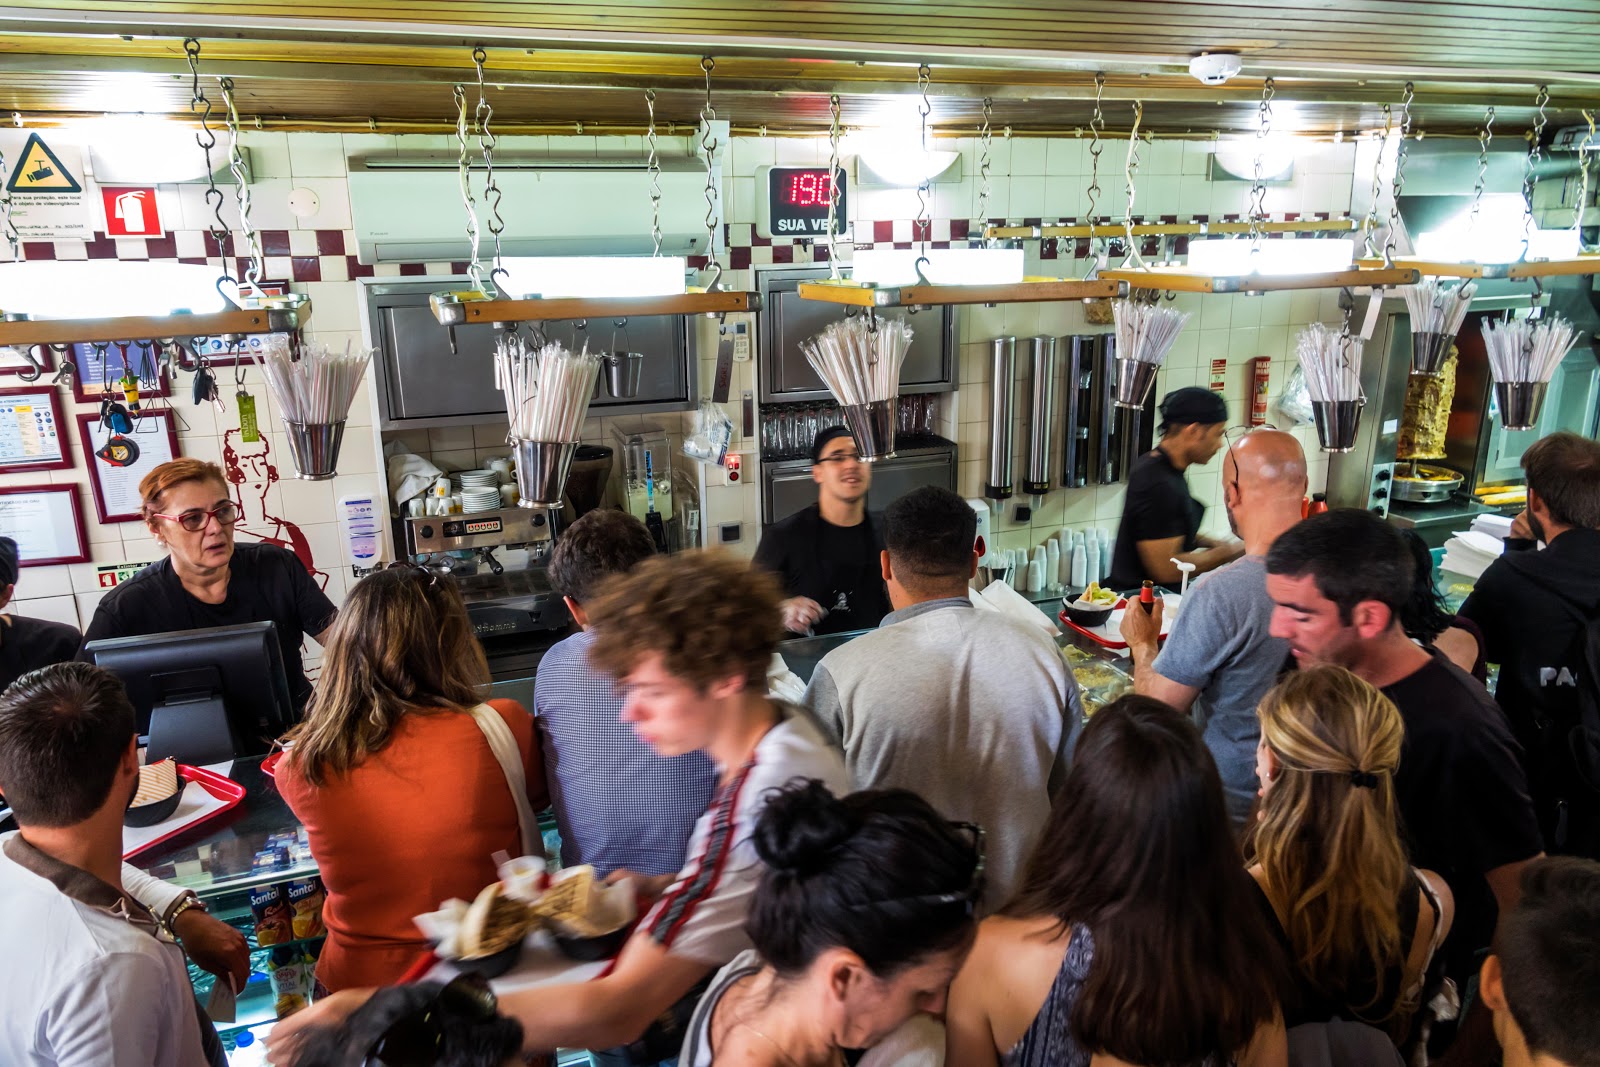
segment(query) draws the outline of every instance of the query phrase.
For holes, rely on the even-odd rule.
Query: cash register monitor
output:
[[[122,680],[135,711],[141,741],[148,744],[147,762],[172,756],[182,763],[201,765],[268,753],[272,742],[293,723],[295,717],[281,650],[272,621],[92,641],[85,648],[94,662]]]

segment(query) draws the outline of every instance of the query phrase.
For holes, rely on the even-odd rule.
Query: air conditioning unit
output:
[[[651,180],[644,158],[507,158],[494,159],[494,178],[502,193],[499,215],[505,221],[501,247],[505,256],[604,255],[639,255],[653,252]],[[464,261],[471,256],[455,154],[433,153],[395,157],[356,157],[348,161],[348,182],[360,261]],[[693,157],[662,158],[659,178],[662,255],[704,255],[707,239],[704,165]],[[480,256],[492,256],[493,242],[488,229],[490,210],[483,197],[484,169],[479,159],[470,173],[480,227]],[[720,226],[722,198],[718,196],[715,225]]]

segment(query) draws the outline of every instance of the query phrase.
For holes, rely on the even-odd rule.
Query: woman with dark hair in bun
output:
[[[844,1063],[843,1050],[872,1048],[921,1013],[942,1013],[949,984],[965,958],[975,935],[974,905],[983,889],[982,831],[972,825],[948,823],[921,798],[905,790],[866,791],[838,798],[819,781],[796,781],[768,799],[754,833],[754,845],[766,866],[745,927],[756,949],[743,953],[717,975],[695,1012],[679,1062],[682,1067],[735,1063],[755,1067],[835,1067]]]

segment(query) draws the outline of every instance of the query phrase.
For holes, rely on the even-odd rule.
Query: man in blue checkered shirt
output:
[[[582,631],[554,645],[540,661],[535,681],[535,714],[543,750],[546,775],[562,840],[562,866],[590,864],[603,876],[618,868],[649,875],[674,874],[682,867],[694,822],[710,806],[716,775],[709,757],[699,752],[667,759],[657,755],[620,719],[623,701],[613,678],[594,670],[587,657],[593,636]],[[624,572],[655,553],[647,528],[628,512],[598,508],[577,519],[558,539],[549,564],[549,578],[580,626],[587,626],[583,605],[607,577]]]

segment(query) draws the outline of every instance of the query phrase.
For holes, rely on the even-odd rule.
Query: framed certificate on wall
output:
[[[18,543],[19,566],[26,567],[89,562],[89,550],[77,484],[60,484],[0,487],[0,535],[9,536]]]
[[[150,470],[180,455],[172,410],[143,412],[128,435],[115,435],[103,425],[98,413],[77,414],[80,436],[90,473],[96,512],[101,523],[129,522],[142,520],[139,482]]]
[[[67,443],[59,395],[54,386],[37,383],[33,385],[0,388],[0,474],[67,469],[74,465]]]

